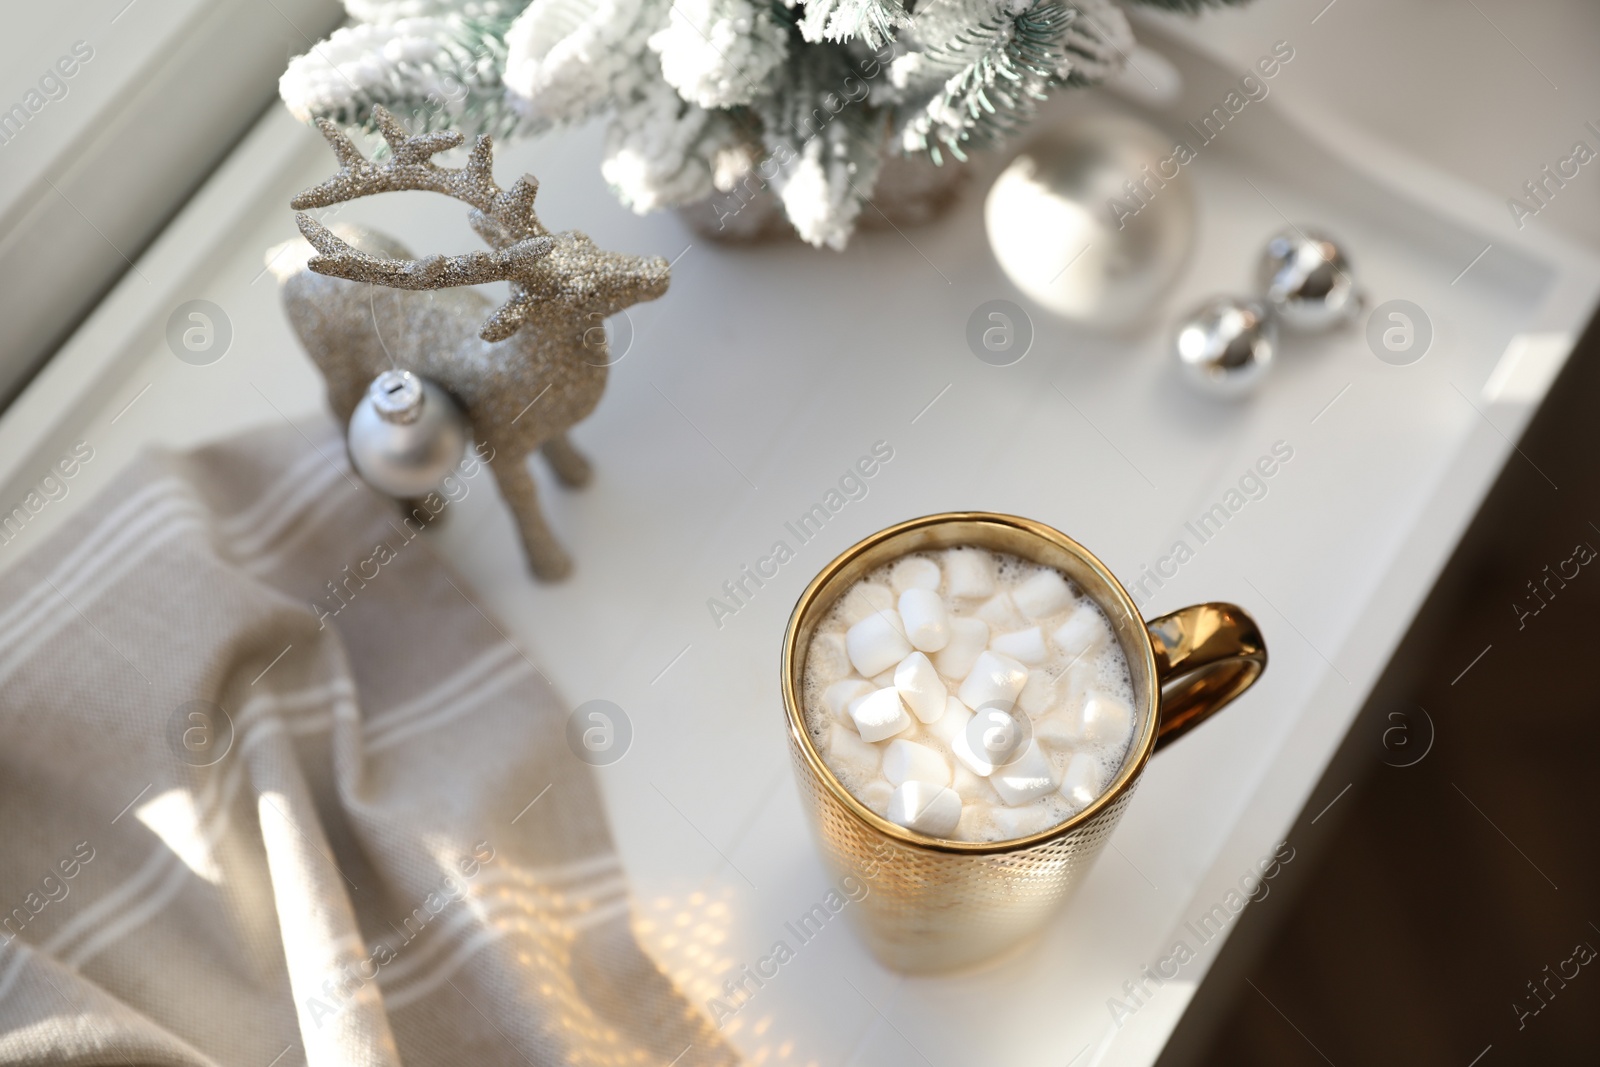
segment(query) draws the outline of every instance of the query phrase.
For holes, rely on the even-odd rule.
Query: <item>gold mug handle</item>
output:
[[[1255,621],[1242,609],[1230,603],[1208,603],[1187,607],[1145,623],[1155,652],[1158,681],[1161,687],[1160,714],[1155,750],[1159,751],[1221,709],[1255,683],[1267,665],[1267,650]]]

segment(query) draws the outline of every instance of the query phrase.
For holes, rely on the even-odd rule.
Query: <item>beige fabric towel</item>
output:
[[[627,892],[590,773],[565,744],[565,711],[537,669],[477,607],[395,508],[356,484],[333,432],[282,427],[191,453],[146,455],[53,540],[0,577],[0,1063],[213,1065],[232,1067],[501,1064],[733,1064],[736,1058],[642,952],[630,932]]]

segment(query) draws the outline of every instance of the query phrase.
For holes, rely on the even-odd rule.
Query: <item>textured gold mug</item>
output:
[[[932,515],[901,523],[866,538],[837,557],[806,587],[789,620],[782,649],[782,685],[791,751],[806,806],[826,859],[837,877],[854,875],[865,880],[870,890],[850,911],[870,949],[885,965],[906,973],[930,973],[970,966],[1005,952],[1038,930],[1084,876],[1124,810],[1152,752],[1187,732],[1247,689],[1266,667],[1266,649],[1254,621],[1235,605],[1216,603],[1191,606],[1145,624],[1127,591],[1098,559],[1070,538],[1044,524],[1002,513],[964,512]],[[1121,770],[1100,797],[1077,815],[1041,833],[1000,842],[963,842],[929,837],[885,820],[857,800],[828,769],[806,728],[803,701],[804,659],[813,634],[836,600],[867,572],[908,553],[964,545],[1004,552],[1061,570],[1104,610],[1130,668],[1136,707],[1135,735]]]

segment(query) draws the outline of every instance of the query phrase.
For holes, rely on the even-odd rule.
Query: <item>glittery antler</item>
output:
[[[480,134],[464,168],[447,168],[436,165],[431,156],[464,143],[461,133],[446,130],[412,137],[386,108],[374,106],[374,118],[393,155],[382,165],[368,160],[333,122],[319,118],[318,125],[341,165],[338,174],[291,200],[300,230],[318,252],[307,265],[316,273],[404,289],[435,289],[503,280],[510,282],[512,297],[484,323],[479,335],[489,341],[503,340],[517,331],[538,299],[529,289],[540,275],[540,261],[554,245],[533,210],[538,181],[525,174],[508,190],[501,190],[492,179],[492,139]],[[435,255],[418,260],[392,260],[358,252],[303,211],[385,192],[409,190],[439,192],[472,205],[471,226],[495,251],[452,256]]]

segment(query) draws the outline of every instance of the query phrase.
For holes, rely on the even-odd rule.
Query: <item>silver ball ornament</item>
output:
[[[1189,255],[1196,228],[1195,198],[1188,175],[1176,159],[1171,138],[1144,122],[1108,113],[1080,117],[1027,145],[994,182],[985,202],[985,222],[990,246],[1001,268],[1017,287],[1048,310],[1098,329],[1118,329],[1140,320],[1169,288]]]
[[[1299,332],[1320,332],[1334,328],[1358,317],[1364,302],[1343,251],[1333,239],[1321,233],[1290,228],[1274,235],[1264,249],[1258,272],[1258,282],[1266,302],[1286,327]]]
[[[1174,355],[1187,378],[1203,391],[1222,397],[1237,397],[1251,391],[1268,370],[1273,360],[1277,339],[1276,322],[1260,302],[1228,297],[1216,297],[1205,302],[1180,323],[1174,339]]]
[[[368,484],[383,493],[401,499],[416,499],[436,490],[463,459],[469,435],[468,422],[455,401],[438,384],[407,371],[395,370],[379,373],[353,411],[347,433],[348,450],[355,469]]]

